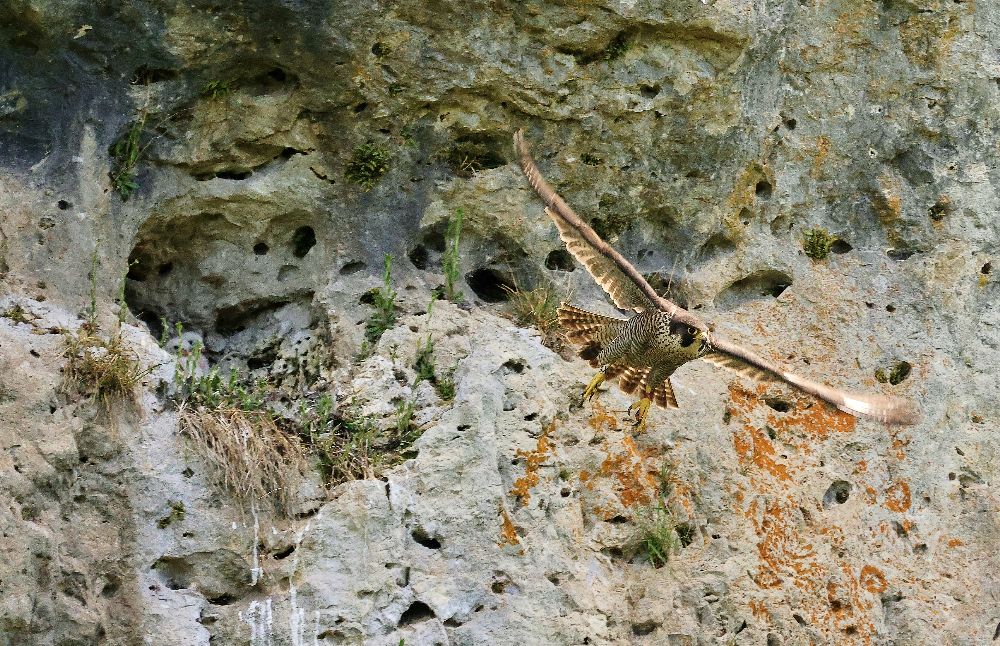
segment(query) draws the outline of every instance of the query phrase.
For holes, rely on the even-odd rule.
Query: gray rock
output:
[[[997,631],[997,424],[1000,322],[996,308],[997,194],[998,11],[985,3],[691,3],[517,4],[266,2],[209,5],[140,1],[118,7],[25,0],[0,9],[0,150],[0,498],[0,643],[357,644],[613,644],[988,643]],[[506,287],[554,285],[583,307],[614,313],[590,278],[572,265],[511,155],[510,135],[523,126],[544,173],[570,203],[663,289],[757,351],[840,387],[912,396],[924,409],[920,426],[890,429],[842,415],[785,387],[746,384],[705,365],[686,365],[674,376],[680,411],[654,411],[648,432],[634,436],[623,417],[630,400],[613,388],[581,408],[577,399],[591,372],[501,316]],[[163,319],[204,341],[209,364],[270,381],[273,408],[286,418],[324,394],[370,420],[384,449],[407,405],[420,438],[374,477],[324,489],[317,471],[293,492],[293,519],[239,504],[178,426],[174,358],[158,346]],[[104,335],[118,329],[147,373],[130,403],[105,411],[65,381],[65,339],[92,315]],[[460,280],[465,306],[428,302],[441,283],[447,222],[463,209]],[[391,254],[399,320],[367,349],[362,344],[385,254]],[[669,563],[654,568],[642,530],[668,511],[676,528]],[[454,373],[455,399],[449,400],[413,367],[429,338],[438,378]],[[809,258],[802,242],[813,227],[839,239],[826,259]],[[128,165],[128,133],[139,134]]]

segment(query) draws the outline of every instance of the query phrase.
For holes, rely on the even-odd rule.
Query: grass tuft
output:
[[[534,327],[541,333],[543,344],[552,349],[557,351],[565,345],[565,340],[559,326],[557,310],[561,302],[570,300],[570,295],[559,290],[550,282],[546,282],[531,290],[523,290],[516,287],[512,289],[506,286],[502,288],[510,294],[509,304],[511,317],[520,325]]]
[[[455,210],[455,216],[449,220],[445,237],[446,247],[443,258],[443,270],[445,279],[444,294],[447,299],[455,303],[462,303],[463,297],[459,286],[461,279],[461,272],[459,252],[459,247],[464,213],[461,208]]]
[[[383,284],[381,288],[373,290],[370,294],[371,304],[375,310],[366,323],[365,333],[366,341],[370,344],[376,343],[386,331],[394,326],[397,320],[396,303],[397,292],[391,287],[391,264],[392,258],[390,254],[386,254],[384,258]]]
[[[281,429],[268,409],[246,410],[236,407],[181,406],[180,423],[182,433],[191,438],[198,450],[220,473],[224,485],[238,500],[246,505],[272,500],[277,508],[289,513],[295,484],[307,467],[307,455],[301,442]]]
[[[653,566],[657,568],[661,567],[667,563],[672,555],[679,551],[681,544],[681,540],[676,531],[677,524],[672,513],[661,498],[657,503],[642,510],[637,515],[637,522],[639,533],[639,544]]]
[[[118,331],[106,338],[101,336],[89,326],[83,325],[77,332],[67,335],[65,342],[64,356],[67,360],[65,374],[66,384],[72,384],[79,393],[98,400],[107,411],[118,402],[135,400],[135,387],[152,369],[142,367],[138,357]]]
[[[111,146],[109,153],[112,161],[112,169],[110,174],[112,186],[123,200],[127,200],[138,187],[136,180],[137,173],[136,168],[143,149],[141,142],[146,120],[146,112],[141,112],[136,120],[130,124],[125,134]]]
[[[7,318],[16,323],[30,323],[31,318],[27,311],[19,304],[14,304],[6,310],[0,313],[0,317]]]

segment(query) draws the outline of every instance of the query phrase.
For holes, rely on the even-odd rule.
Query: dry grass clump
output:
[[[119,401],[135,401],[135,386],[152,370],[142,366],[137,355],[118,331],[106,338],[92,331],[90,326],[84,325],[75,333],[67,335],[65,342],[64,356],[67,360],[64,379],[83,395],[96,398],[107,410]]]
[[[541,333],[543,344],[557,352],[565,346],[565,337],[559,325],[557,311],[561,302],[570,300],[571,294],[559,289],[552,282],[546,282],[531,290],[524,290],[516,286],[512,289],[506,286],[502,288],[510,294],[509,304],[511,317],[520,325],[535,327]]]
[[[295,487],[308,467],[307,453],[301,441],[282,430],[268,410],[244,410],[238,407],[211,408],[203,406],[194,407],[182,406],[180,412],[180,424],[182,432],[192,439],[199,452],[217,469],[226,488],[245,504],[270,501],[279,509],[288,512]]]

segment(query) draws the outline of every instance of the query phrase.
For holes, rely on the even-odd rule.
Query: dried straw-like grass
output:
[[[150,368],[144,368],[135,352],[118,332],[105,339],[83,327],[79,331],[66,337],[64,355],[67,359],[65,378],[68,385],[74,385],[77,391],[84,395],[96,398],[107,410],[118,401],[135,401],[135,386],[150,372]]]
[[[270,413],[265,410],[248,411],[237,408],[191,408],[182,406],[180,412],[180,424],[182,432],[191,438],[199,451],[220,473],[225,487],[243,504],[270,503],[276,510],[290,513],[294,490],[308,468],[306,449],[296,437],[291,436],[278,427]]]

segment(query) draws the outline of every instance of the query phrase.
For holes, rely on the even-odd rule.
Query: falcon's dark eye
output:
[[[696,330],[688,325],[682,333],[681,343],[682,347],[687,347],[691,345],[694,341],[696,337]]]

